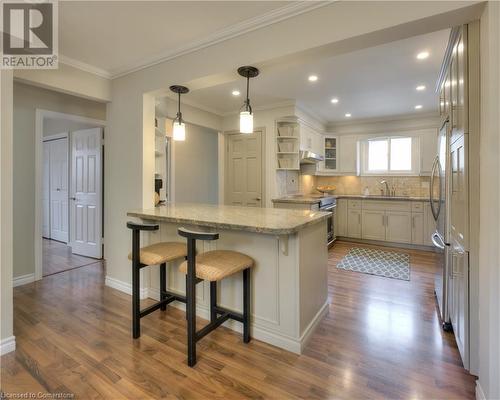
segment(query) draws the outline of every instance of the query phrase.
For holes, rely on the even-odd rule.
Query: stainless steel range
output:
[[[331,216],[327,220],[327,242],[329,246],[336,240],[335,227],[336,205],[336,198],[332,196],[320,196],[319,210],[324,211],[331,212]]]

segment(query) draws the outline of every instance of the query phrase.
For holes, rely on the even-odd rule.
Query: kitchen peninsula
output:
[[[252,257],[256,264],[252,271],[252,337],[300,354],[316,325],[328,310],[327,297],[327,246],[325,236],[328,213],[319,211],[260,208],[199,204],[173,203],[152,209],[129,211],[126,215],[161,224],[160,230],[146,235],[143,245],[164,241],[183,241],[176,231],[180,226],[196,230],[215,231],[220,234],[219,240],[212,242],[198,242],[198,252],[220,249],[239,251]],[[242,288],[241,275],[225,279],[220,285],[218,303],[225,308],[241,311]],[[185,276],[178,271],[178,265],[170,264],[167,275],[168,290],[181,293],[185,292]],[[209,293],[209,282],[197,284],[197,314],[208,320]],[[159,300],[159,272],[152,268],[148,296]],[[227,322],[228,327],[240,331],[241,323]],[[173,304],[182,309],[184,304]]]

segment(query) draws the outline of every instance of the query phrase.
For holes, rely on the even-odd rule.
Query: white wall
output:
[[[15,223],[14,228],[14,277],[17,277],[34,273],[34,258],[35,196],[35,112],[37,108],[87,117],[102,120],[106,120],[106,105],[104,104],[20,83],[14,82],[14,111],[13,128],[14,132],[13,145],[13,163],[14,185],[13,190],[15,202],[13,211]]]
[[[211,129],[190,124],[186,124],[186,140],[183,142],[173,142],[173,149],[174,155],[171,160],[175,165],[173,166],[174,178],[174,202],[181,202],[218,204],[218,132]]]
[[[90,128],[95,127],[95,125],[87,123],[59,118],[44,118],[43,125],[43,137],[61,133]]]
[[[13,218],[12,214],[13,200],[13,165],[12,148],[13,134],[12,127],[13,105],[12,97],[13,89],[13,80],[12,71],[6,70],[0,71],[0,127],[1,131],[0,152],[0,163],[1,167],[0,174],[0,199],[1,203],[0,210],[0,299],[1,303],[0,328],[1,353],[12,350],[12,344],[9,349],[6,340],[13,337],[13,303],[12,292],[13,254]]]
[[[480,38],[481,42],[481,122],[480,145],[480,202],[479,295],[479,331],[480,341],[479,374],[478,391],[481,396],[483,392],[486,399],[500,399],[500,206],[500,99],[500,2],[489,2],[481,18]]]
[[[14,71],[14,76],[17,81],[22,81],[29,84],[58,91],[64,93],[102,102],[107,102],[111,100],[111,81],[107,79],[62,63],[59,63],[58,69],[50,70],[44,70],[40,69],[36,70],[22,69]]]

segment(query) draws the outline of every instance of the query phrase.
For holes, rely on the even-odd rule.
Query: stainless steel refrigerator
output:
[[[450,186],[451,182],[450,163],[450,122],[448,117],[443,123],[438,135],[437,146],[437,154],[433,165],[430,184],[430,203],[433,216],[436,222],[436,230],[432,236],[432,241],[438,253],[436,274],[435,279],[435,293],[443,329],[448,331],[452,329],[448,302],[450,286],[449,281],[449,271],[451,267],[450,234],[450,210],[451,198]]]

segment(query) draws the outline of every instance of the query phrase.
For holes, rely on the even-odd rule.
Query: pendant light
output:
[[[238,73],[247,79],[247,86],[246,99],[240,111],[240,133],[253,133],[253,117],[252,108],[250,104],[249,93],[249,80],[259,75],[259,71],[257,68],[250,66],[243,66],[238,69]]]
[[[185,141],[185,124],[182,118],[182,114],[180,109],[181,105],[180,98],[181,94],[185,94],[189,92],[189,90],[186,86],[174,85],[169,87],[171,91],[178,94],[178,110],[176,118],[173,123],[173,140],[178,141]]]

